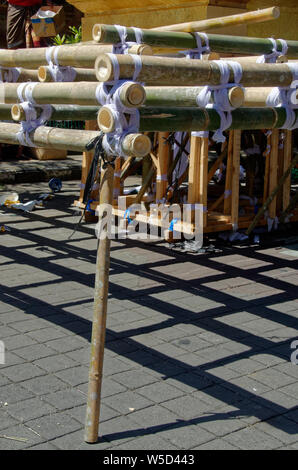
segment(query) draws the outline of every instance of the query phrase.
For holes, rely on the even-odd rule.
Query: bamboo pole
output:
[[[157,203],[161,202],[166,193],[166,189],[168,184],[167,175],[167,170],[169,162],[170,152],[170,146],[166,139],[170,136],[168,132],[160,132],[158,135],[158,150],[157,161],[156,184],[156,201]]]
[[[238,229],[239,202],[239,184],[240,162],[241,138],[241,130],[233,130],[233,147],[232,156],[233,160],[232,167],[231,201],[231,220],[232,226],[234,231]]]
[[[221,56],[222,59],[240,63],[240,64],[255,63],[253,64],[258,63],[258,60],[260,60],[262,56],[251,56],[235,57],[231,57]],[[288,61],[288,57],[284,55],[281,55],[276,58],[276,63],[287,63]]]
[[[271,145],[269,163],[270,161],[269,172],[269,194],[271,194],[275,187],[277,183],[278,157],[279,135],[279,129],[273,129],[271,136]],[[274,219],[276,215],[276,198],[274,197],[268,207],[269,217]]]
[[[77,121],[96,120],[98,112],[99,106],[88,106],[66,105],[51,105],[52,113],[49,120],[70,120]],[[11,114],[10,118],[15,121],[26,121],[26,115],[24,110],[21,104],[14,104],[11,108]],[[38,118],[42,113],[42,108],[36,108]]]
[[[272,53],[272,42],[268,39],[237,36],[232,36],[213,34],[207,34],[211,52],[228,53],[247,54],[260,55]],[[142,29],[143,42],[149,45],[159,47],[165,47],[179,49],[193,49],[197,47],[196,37],[191,33],[183,32],[162,31],[146,29]],[[117,44],[120,40],[118,32],[114,25],[94,24],[92,34],[95,41],[102,44]],[[298,56],[298,41],[287,41],[288,47],[288,55],[294,58]],[[136,41],[135,32],[132,28],[127,28],[127,41]],[[277,39],[277,50],[282,51],[282,43]],[[203,36],[202,43],[205,43]]]
[[[76,45],[63,45],[57,46],[50,51],[48,47],[43,48],[11,49],[0,49],[0,66],[5,67],[23,67],[33,69],[37,69],[42,65],[48,65],[47,54],[51,53],[49,58],[55,63],[58,62],[60,66],[65,66],[89,68],[93,68],[96,57],[101,53],[113,53],[113,44],[101,45],[97,44],[85,46],[87,45],[74,44]],[[140,55],[147,54],[152,54],[152,50],[149,45],[141,44],[133,47],[132,52]]]
[[[109,279],[110,255],[110,237],[108,231],[108,223],[102,227],[97,250],[96,271],[92,330],[91,347],[91,356],[89,374],[89,380],[85,432],[85,441],[89,443],[95,443],[98,439],[102,380],[106,329],[107,306]],[[114,170],[112,165],[109,163],[103,171],[100,194],[100,204],[111,208],[113,200],[113,180]],[[111,218],[111,213],[107,216]]]
[[[93,155],[93,151],[84,151],[82,157],[82,165],[81,180],[80,193],[79,202],[83,202],[84,191],[85,189],[85,185],[89,171],[92,161]],[[86,121],[85,126],[85,130],[89,131],[92,130],[97,130],[97,122],[95,121]],[[91,199],[94,199],[95,191],[94,191],[92,192],[91,193]]]
[[[233,162],[233,150],[234,140],[233,135],[234,131],[230,131],[229,134],[227,154],[226,176],[225,181],[224,204],[224,215],[231,215],[231,209],[232,201],[231,203],[232,185]]]
[[[285,181],[288,177],[290,173],[292,168],[295,166],[298,161],[298,154],[296,154],[286,171],[265,202],[258,212],[254,219],[250,225],[247,230],[247,234],[249,235],[256,226],[259,221],[266,211],[278,192],[282,187]]]
[[[0,107],[0,120],[11,120],[11,105],[1,104]]]
[[[139,109],[140,113],[140,132],[177,131],[214,131],[220,128],[220,117],[218,113],[215,109],[188,108],[149,108],[145,107]],[[286,120],[286,110],[282,107],[276,108],[239,108],[232,111],[232,124],[230,129],[241,129],[246,130],[282,128]],[[109,115],[109,126],[115,126],[115,121],[113,115],[107,110],[106,116]],[[101,127],[101,121],[98,126],[105,132],[105,122]],[[297,116],[298,118],[298,110],[294,110]]]
[[[78,130],[73,130],[40,126],[29,135],[31,140],[37,147],[72,150],[81,152],[85,150],[88,143],[93,139],[98,136],[98,132],[94,131]],[[147,136],[140,134],[129,134],[122,140],[122,152],[126,155],[132,155],[142,157],[148,154],[151,149],[151,141]],[[3,143],[19,145],[17,135],[21,130],[21,126],[17,124],[0,122],[0,142]]]
[[[97,79],[95,73],[94,68],[89,69],[87,68],[74,68],[75,73],[75,77],[73,81],[74,82],[95,82]],[[39,80],[41,83],[46,82],[55,82],[55,79],[54,79],[49,66],[43,66],[45,65],[38,67],[37,78],[35,81]]]
[[[188,59],[151,56],[141,56],[142,67],[138,76],[138,81],[144,82],[148,85],[189,86],[221,85],[221,74],[219,66],[215,61],[204,61],[196,59],[190,60]],[[282,64],[243,64],[241,84],[245,86],[290,86],[293,80],[293,74],[286,62]],[[99,54],[95,62],[96,78],[101,82],[105,82],[114,81],[118,76],[118,66],[116,71],[114,61],[118,62],[120,79],[131,79],[135,71],[135,63],[133,57],[128,54],[116,54],[112,57],[107,54]],[[233,83],[235,79],[232,67],[228,64],[230,72],[229,82]]]
[[[14,82],[19,83],[29,81],[37,81],[38,79],[38,75],[36,70],[27,69],[21,68],[15,69],[17,68],[11,68],[9,67],[5,68],[1,67],[1,71],[2,77],[3,82]]]
[[[206,227],[207,223],[207,199],[208,177],[208,160],[209,138],[204,136],[201,140],[200,163],[200,168],[199,173],[200,171],[199,188],[200,196],[198,202],[202,205],[203,209],[203,227]]]
[[[32,97],[36,103],[42,105],[52,103],[56,104],[83,105],[81,106],[99,105],[96,96],[96,90],[98,86],[98,82],[81,82],[74,85],[68,83],[59,82],[55,83],[35,83],[32,93]],[[144,102],[146,98],[144,88],[139,83],[127,82],[122,87],[120,93],[120,99],[123,105],[127,107],[140,107]],[[19,101],[18,92],[19,84],[9,83],[2,83],[0,86],[0,103],[13,104]],[[22,98],[26,100],[23,89]]]
[[[268,103],[269,95],[273,92],[273,87],[249,87],[244,89],[244,97],[242,105],[244,107],[250,107],[257,108],[270,106],[266,103]],[[293,88],[292,97],[298,99],[298,92]],[[277,106],[282,103],[280,102],[275,104]]]
[[[285,131],[284,153],[283,171],[286,172],[286,170],[290,164],[292,156],[292,131],[288,130]],[[290,202],[291,181],[290,174],[287,179],[285,181],[283,191],[282,210],[285,211],[288,206]]]
[[[167,106],[170,107],[191,107],[198,106],[197,101],[197,97],[204,87],[198,87],[194,86],[190,87],[176,86],[145,86],[146,100],[144,104],[151,107]],[[235,108],[242,106],[244,101],[244,90],[239,86],[235,86],[228,89],[228,99],[231,106]],[[214,102],[214,92],[211,96],[211,101]]]
[[[261,22],[270,21],[278,18],[280,14],[280,11],[278,7],[273,7],[244,13],[209,19],[203,20],[170,25],[153,28],[153,30],[166,31],[179,31],[188,32],[205,31],[209,31],[213,29],[239,25],[246,24],[257,23]]]

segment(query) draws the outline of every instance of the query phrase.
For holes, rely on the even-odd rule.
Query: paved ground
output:
[[[134,243],[123,240],[112,243],[111,278],[102,411],[99,443],[92,446],[82,443],[87,384],[96,242],[92,226],[83,225],[72,238],[68,238],[77,219],[70,206],[78,189],[78,181],[64,183],[64,189],[47,207],[26,215],[15,211],[12,215],[2,215],[0,220],[11,228],[11,232],[0,234],[1,287],[0,292],[0,338],[6,346],[6,363],[0,367],[0,449],[171,449],[298,449],[298,366],[290,362],[292,340],[298,340],[297,323],[298,244],[287,247],[228,247],[220,253],[195,256],[172,251],[159,244]],[[31,195],[46,191],[46,184],[12,187],[22,194],[30,189]]]

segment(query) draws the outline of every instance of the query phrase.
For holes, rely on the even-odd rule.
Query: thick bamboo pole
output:
[[[97,80],[94,69],[92,67],[91,69],[85,68],[74,68],[76,74],[74,79],[73,82],[94,82]],[[38,67],[37,77],[34,81],[38,80],[43,83],[44,82],[55,82],[55,81],[51,73],[50,68],[49,66],[43,66],[45,65]]]
[[[160,107],[164,106],[169,107],[192,107],[197,106],[197,97],[204,87],[194,87],[170,86],[151,86],[145,87],[146,97],[145,106]],[[242,106],[244,101],[244,92],[242,88],[238,86],[233,86],[228,91],[228,97],[230,105],[236,108]],[[211,98],[213,101],[213,93]]]
[[[278,18],[280,14],[280,11],[278,7],[273,7],[244,13],[209,19],[191,22],[176,24],[154,28],[152,28],[153,30],[166,31],[181,31],[185,32],[208,31],[218,28],[247,24],[263,22],[273,20]]]
[[[159,132],[158,135],[158,148],[157,161],[156,184],[156,202],[160,203],[165,195],[168,183],[167,176],[167,170],[169,162],[170,152],[170,146],[166,139],[170,136],[168,132]]]
[[[98,136],[98,132],[94,131],[78,130],[73,130],[40,126],[30,134],[31,141],[38,147],[61,149],[79,151],[83,151],[86,149],[86,145],[93,139]],[[142,157],[148,154],[151,149],[151,141],[147,136],[140,134],[129,134],[123,139],[122,146],[122,150],[124,154],[128,156],[131,155]],[[0,125],[0,142],[3,143],[20,145],[16,134],[21,131],[21,126],[13,123],[6,123],[2,122]]]
[[[220,119],[219,115],[215,109],[187,108],[145,108],[140,108],[140,132],[150,131],[184,131],[188,132],[193,131],[216,130],[220,128]],[[238,108],[232,112],[232,124],[230,129],[243,129],[243,130],[282,128],[286,120],[286,110],[282,107],[276,108]],[[108,123],[112,129],[115,124],[114,118],[107,108],[106,116],[110,117]],[[99,127],[105,132],[107,120],[103,124],[99,123]],[[294,110],[297,117],[298,119],[298,110]]]
[[[244,89],[244,97],[242,105],[244,107],[251,107],[255,108],[266,107],[268,106],[268,99],[270,94],[273,90],[273,87],[249,87]],[[293,87],[292,97],[298,99],[298,92]]]
[[[65,45],[57,46],[50,51],[48,47],[42,48],[36,48],[18,49],[14,50],[10,49],[0,49],[0,66],[5,67],[23,67],[33,69],[37,69],[42,65],[48,65],[47,54],[50,54],[51,60],[55,63],[54,59],[57,59],[60,66],[67,66],[89,68],[93,68],[96,57],[101,53],[113,53],[113,44],[101,45],[97,44],[83,45],[77,44],[79,45]],[[147,45],[141,44],[133,47],[130,52],[141,55],[146,54],[152,54],[152,49]]]
[[[279,129],[273,129],[271,136],[271,145],[269,163],[270,161],[269,174],[269,194],[271,194],[275,187],[277,183],[278,177],[277,179],[278,173],[277,174],[278,166],[278,158],[279,136]],[[276,198],[274,198],[269,205],[268,210],[270,218],[274,219],[276,215]]]
[[[209,44],[211,51],[222,53],[229,53],[261,55],[272,53],[272,44],[270,39],[235,36],[208,34]],[[143,42],[152,46],[157,46],[182,49],[193,49],[197,47],[196,39],[193,34],[185,32],[173,32],[144,29],[142,28]],[[99,43],[104,44],[117,44],[120,40],[118,32],[114,25],[95,24],[93,27],[93,39]],[[288,40],[288,55],[294,58],[298,56],[298,41]],[[135,32],[132,28],[127,28],[127,41],[136,41]],[[282,43],[277,39],[277,47],[278,51],[282,51]],[[204,38],[202,38],[203,43],[204,45]]]
[[[21,68],[16,69],[7,67],[8,68],[2,68],[1,66],[1,70],[2,78],[3,82],[14,82],[19,83],[29,81],[37,81],[38,79],[38,75],[36,70],[27,69]],[[17,77],[16,79],[14,78]]]
[[[232,175],[232,179],[231,192],[232,190],[231,199],[231,221],[233,230],[238,230],[239,202],[239,185],[240,163],[241,137],[241,130],[233,130],[233,162]]]
[[[0,120],[11,120],[11,105],[1,104],[0,107]]]
[[[50,119],[53,120],[72,120],[77,121],[96,120],[99,106],[88,106],[66,105],[51,105],[52,113]],[[15,121],[22,121],[26,120],[26,116],[23,107],[19,104],[14,104],[11,108],[11,118]],[[37,118],[42,114],[42,109],[37,107]]]
[[[145,82],[147,85],[190,86],[220,85],[221,81],[221,75],[219,65],[214,61],[204,61],[196,59],[190,60],[188,59],[151,56],[141,56],[142,67],[138,76],[138,81]],[[284,64],[243,64],[241,84],[245,86],[290,86],[293,80],[293,73],[285,62]],[[119,67],[119,75],[120,79],[129,79],[133,76],[135,69],[135,63],[132,56],[127,54],[123,55],[117,54],[112,57],[107,54],[99,54],[95,62],[95,70],[98,81],[103,82],[114,81],[118,72],[118,66],[116,71],[114,65],[114,60],[117,60]],[[232,68],[229,64],[230,75],[229,82],[234,83],[234,73]]]
[[[96,96],[96,90],[98,86],[98,82],[83,82],[72,85],[68,83],[56,82],[58,83],[35,83],[32,93],[32,97],[37,104],[63,104],[88,106],[91,105],[99,105]],[[127,107],[138,107],[142,105],[146,99],[144,88],[139,83],[127,82],[122,86],[119,97],[122,103]],[[18,94],[18,84],[10,83],[4,83],[0,85],[0,103],[13,104],[19,101]],[[23,89],[23,98],[25,101],[24,91]]]
[[[226,175],[225,181],[224,204],[224,215],[231,215],[231,209],[232,201],[231,203],[232,185],[233,163],[233,151],[234,139],[233,137],[234,131],[230,131],[229,133],[228,142],[227,156]]]
[[[85,428],[85,441],[89,443],[96,443],[98,438],[102,379],[106,330],[107,305],[109,280],[110,254],[110,237],[108,232],[109,228],[108,224],[102,226],[97,250],[96,273],[95,283],[93,316],[91,346],[91,357],[89,373],[89,381],[87,405]],[[106,206],[107,210],[111,209],[113,198],[113,180],[114,170],[112,165],[108,164],[103,172],[102,177],[100,195],[100,205]],[[111,211],[108,216],[110,218],[112,214]]]
[[[234,57],[229,57],[221,56],[222,59],[240,63],[241,64],[254,63],[258,63],[258,60],[261,59],[261,56],[254,56]],[[283,55],[280,55],[280,56],[276,58],[276,63],[286,63],[289,61],[288,60],[287,56]]]

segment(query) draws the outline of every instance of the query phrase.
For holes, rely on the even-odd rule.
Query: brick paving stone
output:
[[[55,355],[48,357],[47,357],[34,361],[34,364],[41,368],[50,373],[54,373],[59,371],[63,371],[66,369],[71,368],[74,366],[78,366],[79,364],[78,362],[69,357],[65,354],[57,354],[59,355]]]
[[[36,366],[30,363],[24,363],[26,364],[17,365],[13,366],[3,369],[3,374],[7,376],[11,381],[17,383],[17,382],[21,382],[31,378],[37,377],[46,374],[43,370]]]
[[[50,404],[58,410],[67,410],[74,407],[82,404],[86,402],[86,396],[79,392],[80,391],[69,389],[61,390],[53,393],[47,394],[43,396],[43,400]]]
[[[1,409],[0,410],[0,431],[4,430],[4,429],[9,427],[15,424],[17,424],[17,420],[15,419],[6,412]]]
[[[55,376],[72,386],[75,386],[84,383],[88,382],[88,367],[86,366],[77,366],[79,367],[67,368],[61,371],[55,372]]]
[[[6,403],[9,405],[34,397],[34,394],[19,384],[11,384],[0,387],[0,405]]]
[[[270,367],[270,370],[266,369],[252,374],[250,376],[252,379],[257,381],[266,385],[272,389],[278,389],[284,386],[292,384],[297,381],[292,377]],[[296,386],[296,392],[297,390],[297,384]]]
[[[124,372],[116,374],[113,375],[113,381],[115,381],[123,385],[131,390],[134,390],[148,384],[156,382],[158,380],[153,375],[149,375],[139,370],[132,370],[130,371]]]
[[[218,450],[239,450],[239,448],[222,439],[217,438],[217,439],[212,440],[203,444],[193,448],[193,450],[213,450],[211,451]]]
[[[88,444],[84,442],[84,433],[83,429],[78,431],[66,434],[51,441],[52,445],[61,450],[105,450],[110,449],[111,445],[108,441],[102,440],[100,442],[93,444]]]
[[[22,422],[24,422],[55,412],[55,407],[52,406],[44,401],[43,398],[36,398],[38,397],[20,401],[19,402],[7,407],[7,410],[10,415]]]
[[[51,392],[53,393],[60,390],[69,387],[66,383],[56,377],[52,375],[43,376],[24,381],[22,384],[23,386],[37,395],[43,395],[47,394]]]
[[[82,427],[80,423],[69,415],[67,412],[60,412],[48,415],[35,419],[28,421],[25,425],[31,428],[40,435],[43,440],[50,440],[78,430]]]
[[[250,426],[252,427],[245,428],[232,433],[224,437],[224,439],[231,444],[236,446],[241,449],[252,450],[270,450],[279,448],[282,444],[282,442],[274,437],[259,431],[254,426]]]
[[[36,360],[50,356],[52,356],[57,353],[52,349],[44,345],[40,344],[36,344],[24,347],[17,350],[17,355],[24,359],[28,361],[32,361]]]
[[[156,403],[161,403],[183,395],[185,393],[181,390],[172,386],[164,381],[163,382],[159,382],[142,387],[137,389],[138,394],[142,395]]]
[[[115,451],[120,450],[127,450],[125,451],[134,450],[155,450],[170,451],[179,449],[179,447],[174,445],[170,442],[161,438],[160,433],[157,435],[151,435],[136,438],[118,446],[114,447]]]
[[[214,439],[214,435],[207,431],[201,428],[200,429],[196,426],[191,425],[186,422],[179,422],[177,426],[173,425],[173,426],[159,432],[159,435],[164,439],[168,440],[179,449],[184,450],[193,449],[197,446],[204,443]]]
[[[104,398],[104,403],[113,409],[118,411],[122,414],[129,414],[133,412],[153,405],[153,396],[152,398],[140,395],[138,389],[138,393],[136,393],[131,391],[127,391],[111,396]]]
[[[42,437],[28,426],[23,424],[21,425],[15,425],[5,429],[5,435],[3,432],[2,436],[13,437],[23,439],[26,441],[19,441],[15,439],[9,439],[4,437],[0,437],[0,450],[18,450],[25,449],[29,447],[39,443],[43,441]]]
[[[294,443],[298,441],[298,435],[297,424],[283,416],[278,416],[272,418],[265,422],[257,423],[254,428],[265,434],[265,433],[281,441],[285,444],[289,444]]]

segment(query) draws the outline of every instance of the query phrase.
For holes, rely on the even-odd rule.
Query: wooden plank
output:
[[[158,150],[157,169],[156,178],[156,202],[160,203],[165,195],[168,184],[167,176],[167,172],[170,155],[170,144],[165,140],[169,137],[169,132],[158,132],[158,143],[159,141]]]

